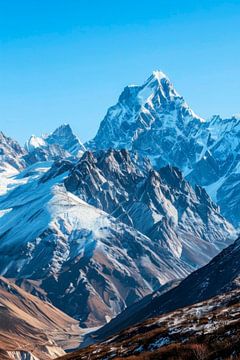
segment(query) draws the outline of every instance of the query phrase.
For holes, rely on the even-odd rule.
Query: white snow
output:
[[[30,152],[36,149],[37,148],[42,147],[46,147],[47,145],[43,138],[42,137],[38,137],[34,135],[33,134],[27,142],[26,142],[25,146],[26,150]]]

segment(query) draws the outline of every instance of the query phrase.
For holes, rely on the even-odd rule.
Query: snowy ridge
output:
[[[232,240],[233,229],[218,212],[218,208],[213,204],[204,191],[197,187],[195,192],[184,179],[178,170],[168,167],[158,173],[152,169],[149,163],[135,156],[133,160],[126,150],[101,152],[97,155],[87,151],[77,163],[64,160],[52,163],[35,164],[13,179],[15,182],[13,188],[0,197],[0,206],[1,210],[0,225],[1,240],[0,245],[0,273],[6,277],[17,278],[19,285],[29,282],[28,288],[35,294],[50,300],[57,307],[80,320],[82,325],[95,326],[101,325],[119,313],[127,306],[156,290],[169,281],[183,278],[197,267],[205,263]],[[208,213],[208,225],[204,222]],[[183,205],[187,208],[183,212]]]
[[[126,150],[109,150],[94,153],[86,152],[78,163],[71,169],[70,174],[65,180],[66,188],[90,204],[102,209],[128,225],[132,226],[150,238],[156,244],[156,252],[167,251],[170,255],[182,260],[194,268],[203,265],[221,250],[231,242],[231,238],[234,233],[233,227],[220,215],[218,207],[212,202],[204,190],[199,187],[192,188],[177,169],[168,166],[157,171],[153,170],[148,161],[139,159],[137,155],[133,156]],[[225,243],[224,239],[228,239]]]
[[[68,124],[64,124],[55,130],[53,133],[39,137],[32,135],[23,148],[15,141],[0,132],[0,172],[6,177],[5,182],[7,182],[7,178],[15,173],[15,174],[27,167],[40,162],[47,162],[70,158],[80,158],[86,149],[77,136],[73,132],[71,128]]]
[[[6,136],[0,131],[0,173],[9,172],[16,172],[24,168],[25,164],[24,160],[22,158],[25,153],[24,149],[15,141],[10,138]]]
[[[174,258],[166,260],[160,254],[156,254],[151,240],[134,229],[122,223],[100,210],[90,206],[77,197],[67,191],[61,183],[67,174],[63,173],[42,183],[41,176],[28,177],[28,182],[15,188],[1,198],[1,209],[5,210],[0,219],[1,242],[0,247],[0,272],[7,277],[17,277],[19,285],[25,279],[39,281],[46,295],[56,306],[79,319],[81,324],[98,325],[118,314],[125,307],[171,279],[185,276],[190,270],[180,261]],[[33,287],[34,294],[41,294],[40,289]]]

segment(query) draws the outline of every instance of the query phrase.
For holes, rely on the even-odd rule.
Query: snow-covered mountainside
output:
[[[239,260],[240,254],[240,237],[231,245],[225,249],[208,264],[204,267],[192,273],[176,287],[162,295],[157,293],[152,297],[151,302],[142,300],[134,310],[134,305],[128,308],[104,327],[97,332],[98,337],[102,339],[120,331],[130,325],[133,325],[146,319],[184,307],[188,306],[215,296],[220,294],[224,294],[235,289],[240,289],[240,264]],[[93,338],[97,339],[96,334]]]
[[[218,207],[211,200],[203,188],[197,187],[193,188],[183,177],[178,169],[168,166],[157,171],[153,169],[148,161],[140,160],[137,155],[131,156],[127,150],[108,150],[94,153],[86,152],[77,164],[72,169],[69,176],[65,180],[65,185],[68,191],[72,192],[86,202],[107,212],[126,224],[135,228],[142,233],[151,238],[155,246],[156,253],[165,253],[187,263],[190,267],[195,268],[205,264],[222,249],[230,243],[231,239],[226,242],[221,240],[230,235],[233,230],[232,226],[220,215]]]
[[[234,231],[230,224],[219,214],[217,206],[212,203],[205,191],[198,187],[194,190],[182,177],[181,173],[175,169],[168,167],[159,172],[153,170],[148,163],[131,159],[127,151],[106,151],[96,156],[88,151],[76,164],[66,160],[55,162],[49,170],[46,163],[35,164],[15,177],[11,190],[0,196],[0,232],[1,236],[0,249],[0,274],[10,278],[16,278],[20,285],[28,279],[30,291],[39,296],[51,300],[53,304],[89,326],[99,325],[115,316],[127,306],[147,295],[169,281],[185,277],[197,267],[205,263],[230,242]],[[94,203],[94,198],[99,199],[99,203]],[[146,223],[141,225],[139,220]]]
[[[229,202],[229,197],[223,201],[223,195],[228,195],[230,190],[236,194],[239,188],[240,120],[237,116],[230,119],[221,119],[218,115],[205,122],[191,110],[182,97],[178,94],[169,80],[162,72],[155,71],[149,79],[141,86],[127,86],[120,96],[117,104],[110,108],[102,122],[95,138],[86,144],[87,148],[94,149],[124,148],[138,151],[142,155],[147,155],[157,169],[168,164],[179,167],[191,181],[207,188],[221,207],[223,214],[237,226],[240,221],[240,213],[239,208],[240,200],[238,196]]]
[[[65,353],[64,349],[74,348],[78,346],[81,332],[77,321],[71,318],[50,304],[39,299],[23,290],[7,279],[0,277],[0,359],[3,360],[17,359],[22,360],[50,360],[62,355]]]
[[[188,176],[189,180],[195,183],[199,183],[205,187],[211,197],[220,205],[222,212],[235,226],[239,226],[240,222],[240,163],[240,117],[233,117],[229,119],[222,119],[218,116],[215,116],[207,123],[202,126],[197,136],[197,142],[203,146],[203,150],[200,158],[193,166],[191,171]]]
[[[127,306],[151,292],[163,283],[176,278],[184,277],[191,271],[191,267],[175,257],[165,257],[163,253],[156,253],[154,244],[151,239],[100,210],[87,204],[66,190],[62,182],[69,163],[55,165],[47,174],[45,168],[32,167],[26,183],[17,186],[11,191],[1,197],[0,204],[1,211],[0,226],[1,239],[0,246],[0,272],[7,277],[17,278],[19,285],[25,279],[34,280],[31,285],[35,294],[49,299],[58,307],[81,320],[81,324],[96,325],[102,324]]]
[[[58,128],[51,134],[42,136],[43,137],[31,136],[25,145],[25,147],[28,152],[27,156],[25,158],[28,164],[32,164],[38,161],[44,161],[55,160],[63,158],[68,158],[72,156],[77,157],[81,156],[85,150],[84,146],[78,138],[73,132],[71,128],[68,124],[64,124]]]

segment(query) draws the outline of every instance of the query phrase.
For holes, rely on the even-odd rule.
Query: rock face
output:
[[[6,136],[1,132],[0,133],[0,173],[7,171],[10,171],[15,172],[19,170],[24,168],[25,164],[24,160],[21,158],[24,156],[26,152],[17,142]]]
[[[149,238],[98,209],[87,204],[67,191],[61,183],[66,173],[55,176],[50,169],[53,178],[48,179],[47,173],[39,177],[33,172],[27,183],[17,186],[3,197],[1,202],[2,216],[0,220],[1,237],[0,252],[0,272],[6,276],[17,278],[19,284],[26,280],[34,280],[35,283],[30,282],[31,291],[41,297],[50,299],[54,304],[68,313],[73,315],[81,321],[81,325],[99,325],[120,312],[123,308],[159,287],[160,284],[177,277],[185,277],[191,269],[181,261],[175,258],[167,259],[160,253],[155,253],[155,246]]]
[[[240,265],[239,261],[240,251],[240,238],[214,258],[210,263],[191,274],[176,287],[162,295],[156,294],[152,296],[151,302],[143,300],[134,309],[134,305],[123,312],[104,327],[97,332],[95,339],[99,338],[101,339],[120,331],[130,325],[133,325],[146,319],[165,313],[206,300],[206,299],[232,291],[240,288]],[[234,301],[234,292],[233,299]]]
[[[56,306],[80,320],[81,325],[96,326],[104,323],[128,306],[157,289],[166,282],[184,277],[200,265],[205,263],[230,242],[233,234],[233,227],[219,214],[217,206],[212,203],[205,191],[198,187],[194,190],[183,178],[179,171],[168,166],[160,172],[154,171],[146,161],[131,158],[127,151],[106,151],[97,155],[87,152],[76,164],[66,160],[57,162],[49,169],[36,165],[23,173],[24,183],[18,177],[12,189],[0,198],[0,231],[1,235],[0,250],[0,273],[9,278],[17,278],[18,284],[26,283],[30,291],[44,299],[48,299]],[[222,236],[228,236],[227,240],[221,241]],[[98,198],[98,204],[93,203]]]
[[[50,145],[57,145],[69,153],[74,156],[78,156],[80,155],[86,150],[84,146],[81,142],[79,138],[74,134],[69,124],[64,124],[55,130],[52,134],[48,135],[44,138],[45,142],[49,144]]]
[[[193,113],[182,97],[178,94],[169,80],[162,72],[157,71],[141,86],[127,86],[120,96],[117,104],[110,108],[102,122],[95,138],[85,145],[91,149],[107,149],[111,148],[136,150],[140,154],[149,156],[156,169],[169,164],[181,169],[191,182],[205,187],[221,207],[222,213],[237,226],[240,221],[239,208],[240,200],[238,196],[229,202],[229,189],[233,190],[236,195],[239,185],[240,131],[240,118],[235,116],[229,119],[221,119],[218,115],[207,121],[205,121]]]
[[[138,159],[137,155],[133,156],[126,150],[109,150],[94,153],[86,152],[78,163],[74,166],[69,175],[65,180],[66,189],[88,203],[102,209],[126,224],[133,227],[150,238],[156,246],[155,250],[159,253],[163,251],[171,256],[180,259],[193,268],[204,265],[223,248],[228,244],[221,240],[230,233],[233,229],[229,223],[219,214],[219,209],[211,200],[204,189],[197,186],[194,188],[183,178],[182,174],[178,169],[168,166],[157,171],[152,168],[148,161]]]
[[[218,116],[215,116],[207,123],[203,127],[199,132],[197,139],[198,142],[203,144],[204,152],[198,162],[195,163],[188,177],[191,182],[200,183],[204,186],[210,195],[220,206],[223,214],[236,226],[238,226],[240,222],[240,199],[239,195],[240,181],[240,118],[236,117],[233,117],[229,119],[222,119]]]
[[[79,337],[81,332],[77,321],[71,318],[52,306],[52,305],[39,299],[23,290],[7,279],[0,277],[0,356],[1,360],[19,359],[34,360],[44,360],[53,359],[64,354],[66,348],[77,346]]]

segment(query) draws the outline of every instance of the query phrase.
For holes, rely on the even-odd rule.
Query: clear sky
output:
[[[240,113],[240,0],[150,0],[0,0],[0,130],[17,139],[22,143],[32,134],[39,135],[53,130],[62,123],[69,123],[84,142],[94,136],[107,108],[115,103],[124,86],[128,84],[142,84],[155,68],[165,72],[196,113],[205,118],[218,113],[224,116]]]

